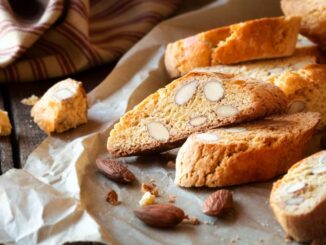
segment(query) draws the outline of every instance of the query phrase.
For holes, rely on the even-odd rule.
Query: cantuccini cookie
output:
[[[286,175],[281,179],[274,183],[270,198],[270,204],[277,219],[287,234],[297,241],[302,242],[325,238],[326,232],[326,151],[321,151],[302,160],[291,167]]]
[[[324,49],[326,49],[326,0],[299,0],[301,1],[293,0],[281,0],[281,7],[285,15],[290,16],[301,16],[302,20],[300,28],[300,33],[301,33],[320,45]]]
[[[150,95],[139,104],[120,118],[120,120],[111,131],[107,144],[107,147],[112,156],[116,157],[121,156],[134,155],[152,152],[163,151],[180,145],[191,133],[204,131],[208,129],[240,122],[252,120],[276,113],[282,113],[286,108],[287,100],[283,92],[278,88],[272,84],[260,82],[252,79],[239,78],[235,76],[218,73],[211,73],[193,72],[173,81],[165,87]]]
[[[267,180],[271,179],[278,175],[285,173],[292,165],[303,157],[304,152],[307,142],[311,139],[315,127],[320,119],[319,113],[311,112],[306,113],[288,114],[268,117],[264,119],[244,124],[240,124],[233,127],[213,129],[204,133],[198,133],[191,135],[179,150],[176,161],[176,169],[175,184],[185,187],[220,187]]]
[[[300,21],[300,17],[274,17],[272,18],[265,18],[247,21],[242,23],[232,25],[211,30],[168,44],[165,53],[165,65],[167,70],[171,77],[177,77],[184,74],[197,67],[202,67],[220,64],[234,64],[245,61],[268,58],[283,57],[292,55],[294,51],[296,44]]]
[[[78,82],[72,79],[66,79],[66,80],[59,82],[50,88],[34,106],[31,111],[31,116],[41,129],[48,134],[55,132],[60,133],[87,122],[88,103],[86,94],[81,82]]]

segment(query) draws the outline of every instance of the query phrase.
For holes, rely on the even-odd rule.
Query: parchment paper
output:
[[[201,9],[166,21],[156,27],[127,53],[108,77],[87,96],[90,102],[89,123],[67,133],[48,137],[29,157],[23,170],[12,170],[0,177],[0,241],[9,244],[61,244],[66,241],[90,240],[104,242],[108,244],[272,244],[285,244],[285,234],[272,215],[268,200],[272,182],[246,185],[230,188],[234,192],[235,210],[227,219],[216,219],[201,214],[202,201],[216,189],[184,189],[173,185],[174,171],[166,167],[167,159],[174,159],[177,149],[167,155],[146,157],[134,157],[122,159],[137,176],[138,182],[132,186],[116,184],[98,173],[94,164],[97,157],[106,155],[106,142],[109,130],[124,112],[131,108],[149,94],[166,84],[169,80],[163,64],[163,55],[166,43],[215,27],[255,18],[281,15],[278,0],[223,0]],[[176,205],[182,208],[188,215],[197,217],[203,223],[199,226],[181,225],[173,230],[157,230],[144,225],[134,217],[133,213],[141,197],[140,184],[155,179],[161,194],[157,201],[162,203],[167,202],[168,195],[176,195]],[[116,190],[122,203],[118,206],[110,206],[104,199],[109,188]]]

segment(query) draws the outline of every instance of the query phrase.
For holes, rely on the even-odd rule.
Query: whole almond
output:
[[[135,210],[134,211],[135,216],[141,220],[141,221],[150,226],[161,228],[171,228],[177,225],[182,222],[182,221],[185,217],[183,210],[171,204],[154,204],[152,205],[144,206],[139,208]]]
[[[203,205],[203,211],[206,215],[215,216],[221,216],[223,215],[233,207],[233,200],[232,193],[228,190],[223,189],[215,192],[210,195],[205,201]]]
[[[127,167],[127,166],[121,163],[116,160],[108,159],[102,159],[100,158],[96,160],[96,164],[99,170],[105,174],[109,179],[122,183],[127,183],[131,182],[135,180],[135,176],[134,175]]]

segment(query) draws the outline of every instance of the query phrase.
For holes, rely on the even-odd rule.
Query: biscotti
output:
[[[229,26],[218,28],[205,32],[168,44],[165,53],[165,65],[167,70],[171,77],[177,77],[184,74],[197,67],[202,67],[220,64],[234,64],[245,61],[268,58],[283,57],[292,55],[294,51],[297,39],[300,21],[300,17],[274,17],[272,18],[265,18],[253,20]]]
[[[304,151],[307,143],[313,135],[313,131],[319,120],[319,113],[311,112],[287,115],[273,116],[257,121],[226,128],[213,129],[204,133],[198,133],[191,135],[180,149],[176,159],[176,167],[175,184],[184,187],[218,187],[242,184],[252,182],[269,180],[287,171],[292,165],[303,157]]]
[[[208,129],[263,117],[275,113],[281,113],[285,109],[287,102],[286,98],[282,91],[272,84],[264,83],[249,79],[240,79],[235,76],[218,73],[188,73],[188,74],[176,80],[149,96],[133,109],[125,114],[110,132],[107,147],[112,156],[120,156],[135,155],[149,152],[166,150],[178,146],[192,133],[206,130]]]
[[[255,61],[242,63],[237,65],[220,65],[205,67],[197,68],[193,71],[210,72],[217,72],[242,75],[247,76],[252,78],[269,82],[273,83],[279,76],[289,71],[295,71],[303,68],[311,64],[316,64],[319,59],[319,54],[318,50],[314,47],[307,48],[300,48],[296,49],[293,55],[289,57],[280,58]]]
[[[320,45],[324,49],[326,49],[326,0],[299,0],[301,1],[293,0],[281,0],[281,7],[285,15],[290,16],[296,15],[297,16],[301,16],[302,20],[300,28],[300,33],[301,33]]]
[[[287,174],[281,179],[274,183],[270,198],[270,204],[277,219],[287,234],[297,241],[301,242],[321,239],[326,237],[326,151],[321,151],[300,161],[290,168]]]
[[[10,135],[12,128],[8,115],[9,114],[5,111],[0,109],[0,136],[5,136]]]
[[[81,82],[78,82],[72,79],[66,79],[52,86],[33,107],[31,111],[31,116],[41,129],[48,134],[55,132],[60,133],[87,122],[87,116],[88,104],[86,94]]]
[[[326,124],[326,109],[325,105],[326,97],[326,65],[314,64],[315,65],[310,65],[302,69],[295,71],[289,71],[283,74],[274,80],[274,84],[280,88],[287,96],[289,100],[289,104],[288,113],[294,113],[302,111],[312,111],[319,112],[322,117],[320,122],[318,125],[318,129],[321,130],[325,128]]]

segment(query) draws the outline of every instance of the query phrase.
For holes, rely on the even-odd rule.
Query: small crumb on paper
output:
[[[34,95],[34,94],[28,98],[25,98],[21,100],[21,103],[25,105],[32,106],[34,106],[36,103],[37,102],[39,101],[39,97]]]
[[[200,221],[197,217],[187,216],[183,219],[182,223],[185,224],[196,225],[200,225],[201,222]]]
[[[118,196],[116,192],[114,190],[110,189],[107,194],[106,201],[112,205],[116,206],[119,205]]]
[[[142,206],[150,205],[155,203],[155,195],[153,195],[149,192],[145,192],[140,201],[139,200],[139,205]]]
[[[155,185],[152,181],[151,183],[142,183],[141,188],[141,192],[144,193],[149,192],[156,197],[159,196],[159,192],[157,187],[156,184]]]
[[[176,196],[174,195],[169,195],[168,198],[168,202],[171,203],[175,203],[176,199]]]

